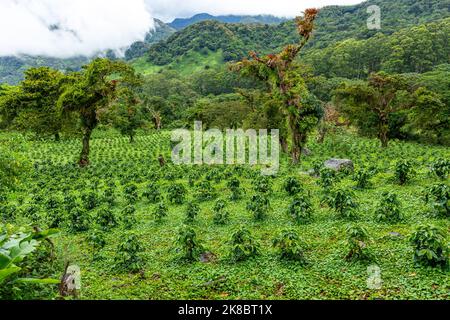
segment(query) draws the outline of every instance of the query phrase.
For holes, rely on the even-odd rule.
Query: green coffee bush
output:
[[[449,267],[449,253],[450,255],[449,244],[446,238],[446,232],[431,225],[421,225],[416,228],[415,232],[411,235],[410,240],[414,248],[414,262],[418,265],[444,268]]]
[[[257,256],[260,254],[260,247],[259,243],[255,240],[249,230],[245,228],[241,228],[233,233],[230,240],[231,251],[230,256],[233,261],[237,262],[246,260],[249,258]]]
[[[348,253],[345,259],[349,261],[353,260],[366,261],[371,261],[374,259],[374,255],[368,246],[369,236],[367,231],[364,227],[358,226],[351,226],[346,229]]]
[[[310,200],[310,196],[303,195],[299,195],[294,198],[289,206],[288,211],[289,215],[299,224],[307,224],[311,222],[314,209]]]
[[[281,259],[291,260],[299,262],[303,264],[306,262],[298,233],[293,230],[283,230],[273,241],[273,245],[278,251]]]
[[[384,192],[375,212],[375,217],[377,221],[393,223],[398,222],[402,220],[401,208],[401,204],[397,197],[397,195],[391,192]]]
[[[198,240],[196,232],[193,228],[186,226],[182,226],[178,232],[178,236],[175,242],[178,250],[182,252],[182,257],[189,261],[193,261],[198,260],[200,254],[204,252],[203,244]]]
[[[145,266],[145,264],[141,254],[143,250],[143,246],[136,235],[131,234],[126,236],[122,242],[118,246],[115,254],[114,261],[114,269],[121,271],[127,271],[133,273],[137,273],[143,270]]]

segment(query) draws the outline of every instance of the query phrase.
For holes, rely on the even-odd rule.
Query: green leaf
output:
[[[49,278],[43,279],[25,278],[20,278],[14,281],[17,282],[22,283],[41,284],[60,284],[61,281],[57,279],[53,279]]]
[[[5,269],[0,269],[0,284],[4,282],[7,278],[16,273],[20,271],[21,269],[21,268],[16,266],[12,266],[12,267]]]

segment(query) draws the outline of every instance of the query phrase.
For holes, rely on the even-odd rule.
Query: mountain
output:
[[[189,18],[184,19],[180,18],[175,19],[169,26],[177,30],[181,30],[191,25],[199,22],[211,20],[214,21],[218,21],[224,23],[232,23],[255,24],[278,24],[286,20],[285,18],[281,18],[270,15],[258,15],[254,16],[246,15],[230,15],[214,16],[207,13],[201,13]]]
[[[175,33],[176,29],[173,28],[167,24],[158,19],[154,19],[155,30],[146,34],[145,40],[133,43],[130,48],[126,50],[125,55],[125,59],[129,60],[143,56],[149,49],[152,44],[165,40]]]
[[[19,56],[12,56],[0,57],[0,83],[4,82],[11,84],[16,84],[22,80],[24,71],[31,67],[35,67],[48,66],[63,71],[77,71],[85,64],[89,62],[94,57],[86,57],[82,56],[66,59],[55,58],[42,56],[37,56],[21,55]],[[171,35],[177,31],[160,20],[155,19],[155,30],[149,31],[146,36],[144,41],[133,43],[125,52],[125,59],[132,59],[141,56],[147,52],[152,44],[156,43],[159,41],[167,39]],[[95,56],[105,56],[115,60],[119,57],[113,51],[109,50],[101,53]]]
[[[378,34],[390,35],[397,31],[417,25],[440,20],[449,17],[449,3],[441,0],[371,0],[352,6],[329,6],[322,9],[318,17],[315,34],[307,48],[325,48],[345,39],[353,39],[362,40],[371,38]],[[147,55],[147,61],[151,64],[159,66],[170,64],[192,51],[200,52],[211,51],[215,52],[222,51],[224,61],[236,60],[245,57],[251,49],[260,53],[270,53],[287,44],[298,41],[294,20],[283,22],[277,25],[245,24],[236,24],[224,23],[219,21],[207,20],[189,26],[177,32],[167,39],[152,46]],[[379,5],[382,15],[382,28],[378,30],[368,30],[367,25],[368,15],[367,8],[372,5]],[[200,15],[205,18],[210,16]]]

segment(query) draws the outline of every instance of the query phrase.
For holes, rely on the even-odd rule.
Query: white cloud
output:
[[[237,14],[270,14],[279,16],[292,17],[298,14],[307,7],[321,7],[325,5],[335,4],[339,5],[359,3],[363,0],[0,0],[0,56],[27,54],[32,55],[41,55],[64,58],[80,55],[89,56],[108,49],[119,50],[128,46],[135,41],[142,40],[147,32],[153,28],[153,16],[168,21],[176,17],[189,17],[195,14],[204,12],[216,15]]]
[[[107,49],[119,49],[127,46],[133,42],[144,38],[146,33],[153,27],[153,21],[144,0],[0,0],[0,56],[26,54],[59,57],[68,57],[78,55],[91,55]]]
[[[293,17],[299,14],[305,9],[309,7],[321,7],[329,5],[347,5],[360,3],[364,0],[146,0],[150,7],[154,16],[167,22],[172,20],[177,17],[189,17],[197,13],[209,13],[214,15],[241,14],[245,15],[268,14],[285,17]]]

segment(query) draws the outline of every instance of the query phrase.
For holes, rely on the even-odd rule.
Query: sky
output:
[[[200,13],[209,13],[215,15],[240,14],[252,15],[261,14],[269,14],[286,17],[294,17],[307,7],[321,7],[327,5],[345,5],[359,3],[363,0],[0,0],[0,56],[6,56],[26,54],[65,58],[82,55],[89,56],[108,49],[116,50],[119,54],[125,48],[134,42],[144,39],[146,33],[154,28],[153,18],[157,18],[169,23],[176,17],[184,18]]]

